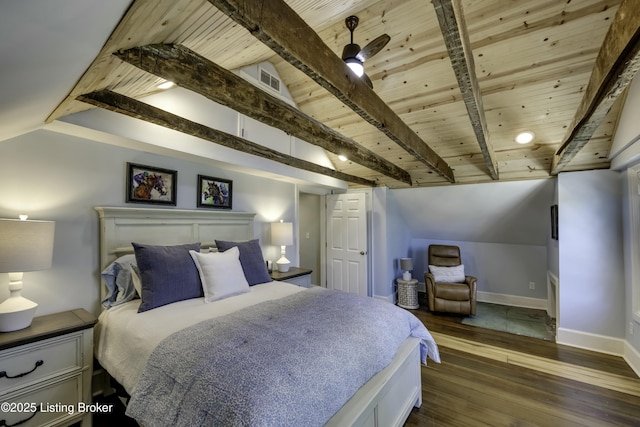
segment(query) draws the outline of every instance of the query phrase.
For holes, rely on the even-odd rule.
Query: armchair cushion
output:
[[[464,264],[459,265],[450,267],[446,267],[431,265],[429,265],[429,271],[433,274],[435,283],[436,282],[461,283],[465,281]]]
[[[435,288],[435,297],[446,300],[457,301],[470,301],[470,289],[468,285],[459,283],[439,283]]]

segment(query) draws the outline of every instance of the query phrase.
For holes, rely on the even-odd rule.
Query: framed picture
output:
[[[127,163],[127,202],[159,204],[171,205],[176,206],[177,176],[177,171],[150,166],[132,163]]]
[[[200,207],[224,209],[232,209],[232,181],[220,178],[198,175],[198,183],[197,187],[198,191],[197,198],[197,206]]]
[[[557,240],[558,240],[558,205],[552,205],[551,208],[551,235],[552,239]]]

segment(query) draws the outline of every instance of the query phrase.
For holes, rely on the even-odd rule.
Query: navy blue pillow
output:
[[[237,246],[240,252],[240,260],[246,279],[250,286],[258,284],[272,281],[267,270],[258,239],[254,239],[246,242],[233,242],[216,240],[216,245],[219,251],[223,252],[233,247]]]
[[[161,246],[132,243],[135,253],[136,261],[140,274],[142,293],[141,297],[142,302],[137,312],[142,312],[178,301],[194,298],[203,297],[203,292],[198,271],[188,250],[200,251],[200,243],[168,246]]]

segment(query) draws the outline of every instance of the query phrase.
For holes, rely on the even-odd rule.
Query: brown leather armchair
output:
[[[476,277],[466,275],[451,281],[442,281],[436,282],[434,274],[430,271],[426,271],[424,275],[427,291],[429,311],[445,312],[469,315],[476,315]],[[462,265],[459,247],[447,245],[430,245],[428,249],[428,265],[443,267],[453,267]]]

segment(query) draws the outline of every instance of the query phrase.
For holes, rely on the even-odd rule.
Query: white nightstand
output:
[[[274,271],[269,274],[272,280],[282,281],[293,284],[303,287],[308,288],[311,286],[311,276],[312,270],[303,268],[294,267],[290,267],[289,272],[284,272]]]
[[[18,425],[27,427],[44,426],[66,426],[80,421],[83,427],[91,426],[92,416],[91,411],[80,412],[83,403],[88,407],[92,400],[93,327],[97,318],[83,309],[78,309],[34,318],[30,327],[12,332],[0,333],[0,403],[3,407],[0,411],[0,425]]]

